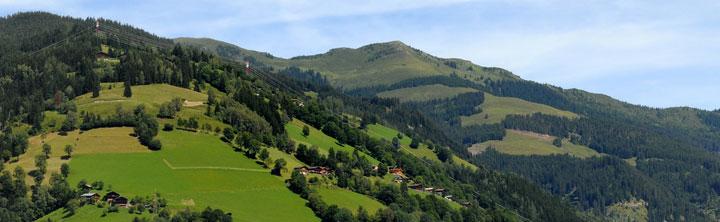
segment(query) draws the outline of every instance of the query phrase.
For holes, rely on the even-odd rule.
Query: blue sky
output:
[[[399,40],[436,56],[464,58],[481,65],[505,68],[526,79],[568,88],[577,88],[609,95],[624,101],[655,107],[689,106],[707,109],[720,109],[720,12],[720,1],[635,1],[589,0],[585,1],[521,0],[508,1],[478,0],[429,1],[425,0],[379,1],[323,0],[207,1],[93,1],[71,0],[66,1],[0,0],[0,14],[5,15],[18,11],[39,10],[80,17],[103,17],[117,20],[137,26],[166,37],[209,37],[233,43],[245,48],[268,52],[283,57],[322,53],[334,47],[358,47],[369,43]]]

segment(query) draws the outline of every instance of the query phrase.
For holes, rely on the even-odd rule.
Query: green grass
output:
[[[382,92],[377,94],[378,97],[383,98],[398,98],[402,102],[425,101],[440,99],[452,98],[456,96],[461,94],[473,92],[477,92],[477,90],[475,89],[463,87],[449,87],[444,85],[436,84],[431,85],[427,85],[408,88],[404,88]]]
[[[42,154],[42,145],[45,143],[51,145],[51,153],[50,157],[47,161],[47,169],[45,183],[53,172],[58,172],[62,163],[69,162],[60,158],[65,155],[64,148],[67,145],[74,145],[73,155],[100,153],[149,152],[147,148],[139,143],[137,138],[130,136],[133,131],[130,127],[121,127],[119,128],[103,128],[90,130],[82,133],[82,134],[77,131],[68,132],[66,136],[62,136],[57,133],[51,133],[32,137],[28,139],[29,146],[25,153],[19,156],[18,161],[10,163],[5,166],[5,170],[13,170],[18,166],[22,167],[26,172],[35,169],[35,156]],[[27,183],[33,183],[32,179],[29,175],[25,178]]]
[[[401,150],[411,154],[417,157],[433,161],[440,162],[436,154],[424,143],[420,143],[417,149],[410,148],[411,138],[404,134],[403,133],[403,137],[400,141],[401,146]],[[398,135],[399,131],[379,124],[372,124],[367,126],[367,130],[366,131],[370,137],[378,139],[383,139],[388,141],[392,141],[392,139]],[[478,167],[457,156],[453,156],[454,163],[474,169]]]
[[[121,106],[126,110],[132,110],[138,105],[145,104],[147,112],[157,114],[160,105],[177,97],[190,101],[194,101],[207,102],[207,95],[187,89],[164,84],[157,84],[132,86],[132,91],[133,95],[129,98],[123,97],[124,88],[122,84],[117,83],[103,84],[109,87],[103,87],[98,98],[92,98],[90,93],[82,95],[75,99],[79,110],[104,115],[114,114],[117,106]],[[112,89],[108,88],[112,85]]]
[[[585,158],[603,155],[588,147],[570,143],[567,139],[563,139],[562,147],[556,147],[551,142],[556,138],[548,135],[544,135],[523,131],[507,130],[507,134],[501,141],[493,140],[474,145],[468,149],[470,152],[476,154],[481,153],[490,147],[495,149],[500,152],[512,155],[548,155],[559,154],[557,155],[568,154],[580,158]]]
[[[315,186],[314,188],[318,191],[323,200],[328,204],[333,204],[337,205],[342,208],[346,208],[356,214],[358,209],[361,205],[370,215],[374,215],[378,211],[386,207],[385,205],[370,197],[344,189],[336,187]]]
[[[297,119],[293,119],[293,120],[285,125],[285,128],[290,138],[291,139],[298,143],[302,143],[310,146],[314,145],[318,147],[320,153],[325,154],[332,148],[337,151],[341,150],[342,151],[347,152],[351,154],[355,149],[354,147],[344,144],[340,145],[338,141],[334,138],[328,136],[321,131]],[[377,164],[380,162],[364,152],[360,152],[360,155],[365,157],[373,164]],[[310,128],[310,132],[309,136],[305,137],[302,132],[302,128],[306,125]]]
[[[52,132],[59,131],[63,122],[65,121],[66,117],[66,115],[62,114],[57,113],[59,112],[53,111],[46,111],[43,113],[44,117],[42,124],[41,122],[42,129],[46,132]]]
[[[103,211],[107,208],[98,208],[94,205],[87,205],[78,209],[74,215],[70,215],[67,211],[63,209],[57,210],[37,220],[38,222],[49,221],[78,222],[96,221],[99,222],[110,222],[117,221],[128,222],[132,221],[135,217],[142,218],[146,218],[151,219],[152,217],[149,213],[139,214],[129,214],[127,208],[119,208],[119,212],[112,213],[108,213],[105,217],[102,217]]]
[[[463,206],[456,202],[445,199],[445,198],[438,195],[432,194],[426,192],[416,191],[418,190],[409,189],[409,193],[415,195],[419,195],[425,197],[429,196],[430,195],[435,195],[435,197],[441,199],[446,200],[452,208],[457,210],[463,208]]]
[[[461,124],[464,126],[498,123],[505,119],[506,116],[515,114],[518,115],[527,115],[535,113],[541,113],[545,114],[571,118],[576,118],[579,116],[571,112],[561,110],[545,105],[526,101],[521,99],[509,97],[498,97],[488,93],[485,93],[485,99],[484,103],[480,105],[482,112],[469,116],[461,116]]]
[[[75,155],[70,162],[71,170],[70,183],[75,184],[82,179],[90,181],[102,180],[122,195],[132,197],[136,195],[146,196],[158,192],[169,201],[169,209],[180,210],[188,207],[199,211],[207,206],[219,208],[232,213],[235,221],[318,221],[311,210],[304,206],[305,200],[294,194],[286,188],[282,178],[270,175],[269,171],[222,142],[217,136],[200,133],[194,133],[176,130],[171,132],[160,132],[159,137],[163,144],[162,150],[154,152],[134,153],[96,153]],[[278,214],[278,209],[282,209],[283,214]]]

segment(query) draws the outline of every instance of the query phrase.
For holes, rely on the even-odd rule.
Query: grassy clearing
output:
[[[46,111],[43,113],[44,117],[42,124],[41,122],[42,129],[46,132],[54,132],[59,131],[63,122],[65,121],[66,117],[66,115],[62,114],[57,113],[59,112],[53,111]]]
[[[180,210],[186,208],[200,210],[208,206],[219,208],[232,213],[235,221],[318,221],[311,210],[304,206],[305,201],[287,189],[282,178],[274,176],[250,159],[220,141],[217,136],[200,133],[194,133],[176,130],[171,132],[160,132],[159,137],[163,144],[163,149],[155,152],[133,153],[100,153],[75,155],[70,162],[71,170],[70,183],[75,184],[82,179],[90,181],[102,180],[108,186],[125,196],[147,195],[157,192],[168,199],[170,210]],[[226,170],[222,167],[231,168],[243,168],[249,170]],[[184,169],[172,169],[167,166],[166,161],[176,167]],[[206,167],[215,167],[218,169],[206,169]],[[282,214],[276,213],[282,208]]]
[[[420,195],[421,196],[426,197],[430,195],[435,195],[436,198],[440,198],[444,200],[449,203],[450,207],[451,207],[454,209],[461,209],[464,207],[458,203],[454,201],[449,201],[446,199],[438,195],[432,194],[425,192],[418,191],[416,190],[410,189],[408,190],[410,194]]]
[[[603,155],[588,147],[570,143],[567,139],[563,139],[562,147],[557,147],[552,144],[552,142],[556,137],[523,131],[511,130],[507,130],[507,135],[501,141],[493,140],[474,145],[468,149],[472,154],[477,154],[481,153],[490,147],[494,148],[500,152],[512,155],[551,155],[556,154],[560,155],[567,154],[580,158],[585,158]]]
[[[461,116],[461,123],[463,126],[488,124],[499,123],[509,115],[527,115],[535,113],[541,113],[545,114],[571,118],[576,118],[579,116],[571,112],[561,110],[545,105],[526,101],[521,99],[509,97],[498,97],[485,92],[485,102],[480,105],[482,112],[469,116]]]
[[[93,205],[88,205],[78,208],[75,214],[71,216],[64,209],[57,210],[35,221],[52,221],[75,222],[84,222],[88,221],[105,222],[119,221],[128,222],[132,221],[135,217],[142,218],[146,218],[150,219],[152,218],[150,214],[146,213],[140,215],[138,214],[129,214],[127,208],[119,208],[119,212],[113,213],[108,213],[105,217],[101,217],[105,208],[98,208]]]
[[[100,92],[100,96],[92,99],[91,94],[85,94],[78,97],[76,101],[79,111],[84,111],[104,115],[114,114],[118,105],[127,110],[131,110],[141,104],[146,104],[146,110],[151,113],[157,113],[159,105],[169,101],[176,97],[191,101],[198,101],[207,102],[207,95],[187,89],[164,84],[157,84],[132,86],[133,97],[129,98],[123,97],[124,88],[121,84],[115,83],[113,84],[106,84]]]
[[[431,85],[427,85],[408,88],[404,88],[382,92],[377,94],[378,97],[383,98],[398,98],[401,102],[424,101],[428,101],[432,100],[439,99],[451,98],[461,94],[473,92],[477,92],[477,90],[475,89],[463,87],[449,87],[444,85],[438,84]]]
[[[337,151],[340,150],[351,153],[356,149],[354,147],[344,144],[341,145],[336,139],[326,135],[321,131],[297,119],[293,119],[293,120],[284,126],[290,138],[297,143],[302,143],[310,146],[314,145],[318,147],[319,151],[323,154],[327,154],[330,148],[332,148]],[[360,152],[360,155],[365,157],[373,164],[377,164],[380,162],[364,152]],[[305,137],[302,132],[302,128],[306,125],[310,128],[310,132],[309,136]]]
[[[323,200],[328,204],[334,204],[342,208],[346,208],[356,214],[358,209],[361,205],[369,214],[374,215],[378,211],[386,207],[385,205],[372,198],[365,195],[360,194],[344,189],[336,187],[315,186],[314,188],[318,191]]]
[[[427,159],[433,161],[440,162],[437,156],[427,145],[421,142],[417,149],[410,148],[411,138],[403,134],[403,138],[400,140],[401,146],[401,150],[409,153],[419,158]],[[379,139],[384,139],[390,141],[398,135],[399,131],[379,124],[373,124],[367,126],[367,131],[368,135],[374,138]],[[474,169],[478,167],[457,156],[453,156],[454,163]]]
[[[133,128],[123,127],[120,128],[103,128],[86,131],[81,134],[79,131],[68,132],[67,136],[62,136],[57,133],[53,133],[32,137],[28,140],[29,144],[27,151],[19,157],[18,161],[9,164],[5,166],[5,170],[13,170],[18,166],[22,167],[26,172],[35,169],[35,156],[42,154],[42,145],[46,143],[52,146],[50,158],[47,161],[47,172],[45,178],[46,182],[52,173],[58,173],[62,163],[69,162],[60,158],[65,155],[64,149],[66,145],[74,145],[73,156],[77,155],[99,153],[126,153],[149,152],[147,148],[139,143],[138,139],[129,135],[133,132]],[[32,182],[32,177],[27,176],[26,180],[27,184]]]

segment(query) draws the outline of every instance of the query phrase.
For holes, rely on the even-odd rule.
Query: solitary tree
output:
[[[68,145],[65,146],[64,150],[67,155],[68,158],[70,158],[74,148],[73,146],[68,144]]]
[[[400,142],[398,137],[394,137],[392,140],[392,143],[393,147],[397,149],[400,148]]]
[[[287,171],[286,164],[287,166],[287,162],[283,159],[281,158],[277,160],[276,159],[272,172],[277,175],[280,176],[282,175],[282,172],[286,172]]]
[[[409,146],[414,149],[418,148],[419,146],[419,141],[415,138],[414,137],[411,141],[410,145]]]
[[[259,158],[262,160],[265,165],[265,166],[269,168],[272,161],[269,155],[269,153],[267,149],[262,149],[259,154]]]
[[[553,145],[557,147],[561,147],[562,145],[562,140],[561,138],[557,138],[553,140]]]
[[[303,127],[302,132],[305,137],[309,136],[310,132],[310,130],[308,126],[306,125],[304,126]]]
[[[50,157],[51,151],[51,146],[49,144],[45,143],[44,145],[43,143],[42,150],[43,154],[48,158]]]
[[[124,91],[123,96],[128,98],[132,97],[132,91],[130,81],[125,81],[124,86]]]
[[[70,172],[70,168],[68,164],[67,163],[63,163],[60,168],[61,175],[66,178],[69,174]]]

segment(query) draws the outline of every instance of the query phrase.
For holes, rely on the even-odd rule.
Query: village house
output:
[[[115,197],[112,201],[112,204],[118,206],[123,207],[127,207],[129,202],[127,198],[121,196],[116,198]]]
[[[116,198],[120,197],[120,194],[116,192],[112,191],[108,192],[103,198],[106,202],[111,202]]]
[[[86,194],[82,194],[81,197],[82,198],[88,203],[91,204],[93,204],[99,201],[100,199],[100,195],[96,193],[84,193]]]
[[[297,167],[294,169],[302,173],[301,174],[305,175],[312,174],[327,175],[331,173],[332,172],[330,168],[321,166],[309,166],[311,167],[305,166],[301,166],[303,167]]]

